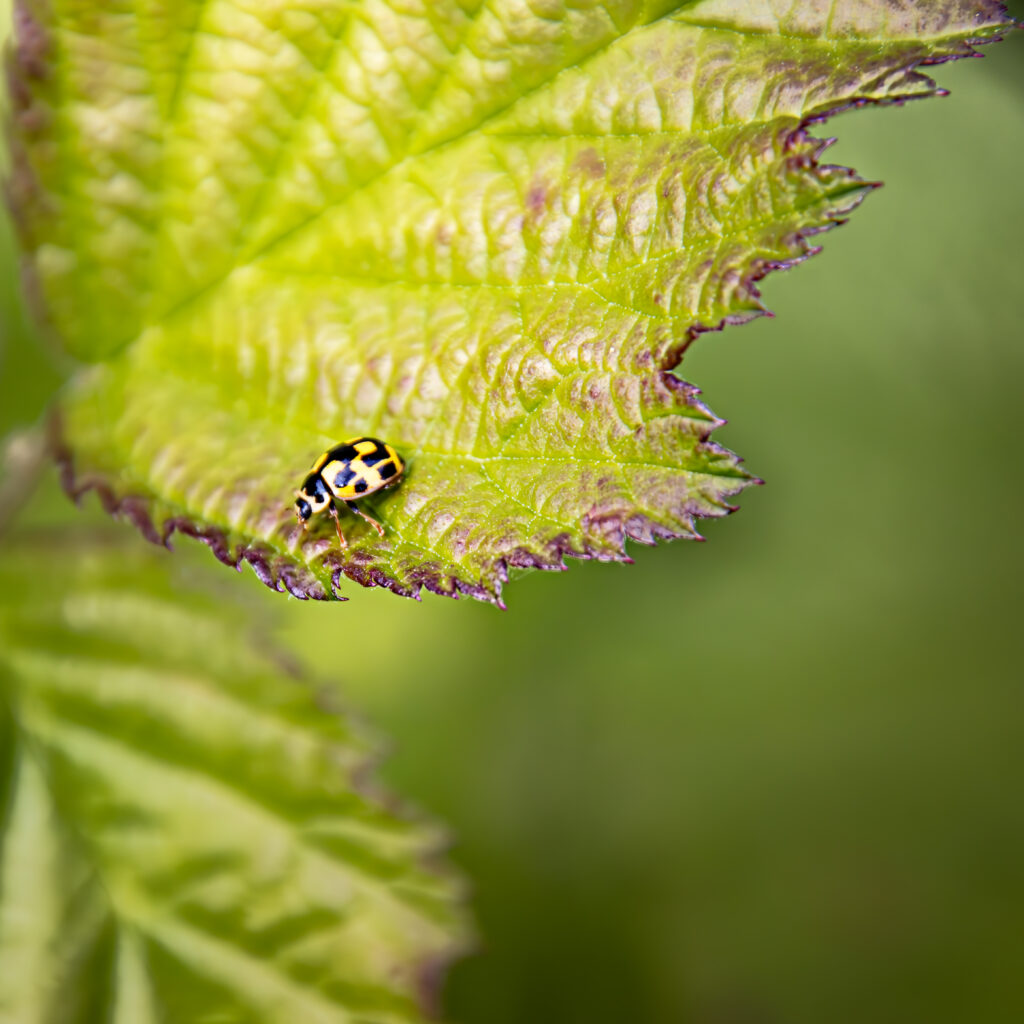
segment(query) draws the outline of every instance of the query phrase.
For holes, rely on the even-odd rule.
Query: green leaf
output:
[[[64,402],[63,454],[74,467],[73,490],[96,485],[158,540],[177,528],[205,538],[225,562],[251,561],[268,584],[304,597],[329,597],[342,576],[415,595],[420,588],[497,599],[510,568],[561,566],[564,555],[623,559],[625,542],[696,535],[695,520],[729,512],[729,499],[752,481],[735,456],[708,439],[719,421],[672,372],[696,334],[763,313],[757,279],[814,251],[807,238],[841,221],[872,187],[847,169],[825,165],[807,126],[846,106],[934,94],[935,85],[915,68],[966,54],[1011,23],[992,0],[932,0],[914,5],[852,0],[780,5],[713,0],[698,3],[418,2],[167,0],[148,4],[23,0],[15,66],[14,207],[39,303],[66,349],[98,365],[81,374]],[[340,553],[329,521],[303,535],[287,507],[309,464],[326,445],[362,433],[390,440],[409,460],[403,487],[365,503],[387,528],[382,540],[360,521],[346,523],[352,545]]]
[[[224,1021],[397,1023],[423,1020],[418,1003],[435,974],[466,939],[454,881],[423,859],[436,853],[439,837],[432,827],[403,818],[366,783],[368,748],[366,737],[305,682],[290,675],[231,604],[170,579],[158,558],[101,538],[73,544],[48,535],[3,551],[0,567],[0,861],[0,1020],[21,1024],[156,1024]]]

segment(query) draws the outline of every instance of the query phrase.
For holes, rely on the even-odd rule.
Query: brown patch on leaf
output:
[[[573,167],[583,172],[593,179],[604,177],[606,173],[606,164],[595,148],[587,148],[581,152],[574,162]]]
[[[14,47],[14,60],[19,71],[34,79],[42,79],[46,77],[50,56],[53,48],[51,36],[24,0],[17,0],[12,13],[12,23]]]
[[[537,216],[544,212],[547,205],[548,197],[548,190],[547,186],[541,183],[535,183],[527,193],[526,202],[527,209],[532,215]]]

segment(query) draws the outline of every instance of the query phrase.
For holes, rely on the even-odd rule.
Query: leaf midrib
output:
[[[163,325],[218,288],[233,275],[253,268],[280,246],[316,223],[330,212],[377,185],[391,175],[399,174],[410,163],[457,145],[468,136],[484,129],[536,93],[551,85],[560,75],[577,70],[627,37],[619,35],[595,47],[576,63],[559,69],[503,106],[493,111],[450,137],[441,138],[421,149],[408,152],[400,159],[378,170],[367,179],[327,204],[308,217],[264,242],[243,261],[234,263],[156,317],[147,320],[135,335],[111,350],[112,355],[132,346],[151,328]],[[692,0],[663,14],[638,23],[629,32],[643,31],[663,21],[672,20],[683,9],[700,0]],[[755,123],[763,125],[776,121],[783,122],[791,121],[796,127],[807,114],[803,111],[800,116],[788,115],[760,119]],[[666,132],[664,134],[706,137],[711,138],[719,131],[726,131],[730,126],[720,129]],[[718,27],[679,23],[705,31],[721,31]],[[624,307],[634,312],[660,320],[649,312]],[[414,282],[409,287],[429,286],[433,282]],[[341,278],[358,276],[346,274],[332,275]],[[473,282],[467,282],[465,287],[477,287]],[[509,288],[520,287],[511,282]],[[600,295],[603,301],[614,302]],[[618,138],[613,134],[603,138]],[[547,283],[537,283],[538,288]],[[510,137],[519,137],[513,132]]]

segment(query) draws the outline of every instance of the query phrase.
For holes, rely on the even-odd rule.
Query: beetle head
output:
[[[313,511],[311,505],[302,492],[297,491],[295,504],[294,504],[296,519],[299,524],[304,527],[311,516]]]

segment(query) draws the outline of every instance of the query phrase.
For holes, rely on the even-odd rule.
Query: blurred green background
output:
[[[239,580],[280,622],[281,635],[395,742],[384,774],[399,791],[447,821],[454,836],[453,857],[471,877],[483,948],[452,971],[447,988],[447,1016],[464,1024],[882,1022],[1018,1022],[1024,1019],[1024,677],[1021,667],[1024,470],[1024,32],[985,58],[934,69],[952,97],[842,115],[827,127],[843,137],[829,157],[886,183],[807,266],[768,278],[762,291],[778,316],[698,340],[681,371],[731,423],[717,435],[769,483],[745,496],[740,514],[706,528],[708,543],[633,550],[634,567],[574,563],[566,574],[533,574],[508,587],[509,611],[434,598],[419,604],[352,587],[345,606],[303,605]],[[5,225],[0,280],[3,341],[0,428],[35,417],[57,375],[28,348]],[[318,644],[317,639],[378,633],[403,638],[386,665],[376,660],[377,645]],[[344,662],[324,665],[316,655],[331,648],[351,652]]]

